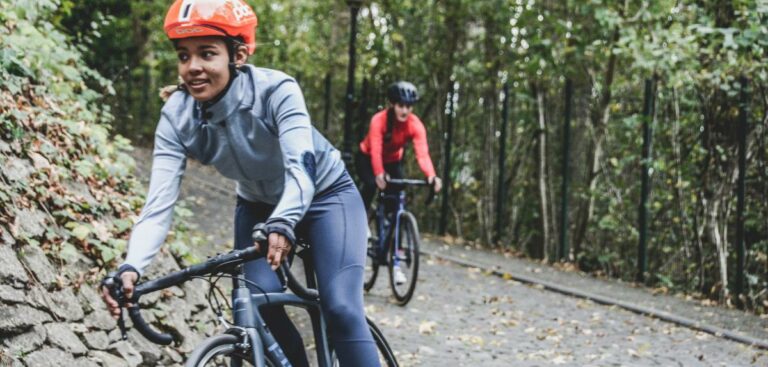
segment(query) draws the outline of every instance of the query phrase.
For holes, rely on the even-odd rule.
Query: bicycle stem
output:
[[[127,331],[125,324],[123,313],[123,309],[121,306],[119,309],[119,317],[117,321],[121,334],[121,339],[124,340],[128,340]]]

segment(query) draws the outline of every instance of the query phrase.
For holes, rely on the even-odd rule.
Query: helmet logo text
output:
[[[252,9],[246,4],[240,1],[235,1],[233,5],[233,13],[237,20],[237,21],[241,21],[245,18],[249,17],[254,16]]]
[[[187,21],[188,21],[191,15],[191,9],[195,2],[195,0],[184,0],[181,5],[180,8],[181,11],[179,12],[178,21],[182,22]]]
[[[204,31],[203,29],[198,27],[193,27],[195,28],[187,28],[175,29],[175,32],[178,34],[184,34],[199,33]]]

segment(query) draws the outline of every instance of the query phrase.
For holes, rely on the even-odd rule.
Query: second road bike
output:
[[[376,207],[369,219],[369,228],[371,235],[368,240],[367,261],[366,260],[364,287],[365,291],[369,291],[374,285],[378,276],[380,267],[385,266],[389,269],[389,281],[392,292],[397,304],[404,307],[411,299],[414,293],[418,277],[419,266],[420,236],[417,222],[414,215],[406,209],[406,195],[403,189],[408,186],[425,186],[430,188],[427,203],[431,202],[434,195],[433,185],[424,180],[406,179],[387,179],[388,190],[379,193]],[[398,270],[404,275],[406,279],[396,279]]]

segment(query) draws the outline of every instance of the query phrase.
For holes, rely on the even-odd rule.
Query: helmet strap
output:
[[[224,89],[212,99],[203,103],[201,107],[204,113],[208,107],[213,105],[223,98],[226,94],[230,88],[239,71],[237,67],[234,63],[229,63],[230,77],[228,82]]]
[[[235,53],[239,44],[237,40],[227,37],[224,38],[227,47],[229,58],[228,68],[229,70],[229,79],[227,84],[223,90],[220,93],[210,100],[205,102],[202,106],[203,110],[219,101],[228,91],[230,89],[231,85],[239,72],[239,68],[235,61]]]

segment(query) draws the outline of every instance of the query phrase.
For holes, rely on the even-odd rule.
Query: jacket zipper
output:
[[[227,144],[229,145],[230,151],[232,155],[237,167],[246,179],[250,181],[251,179],[243,168],[239,160],[235,149],[234,149],[228,127],[227,121],[223,119],[222,123],[222,127],[225,129],[225,133],[227,138]]]

